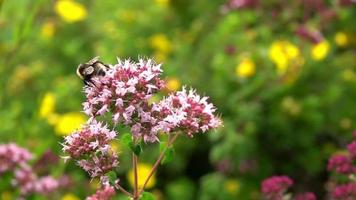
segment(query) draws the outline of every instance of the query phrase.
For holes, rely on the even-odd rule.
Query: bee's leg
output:
[[[98,88],[97,87],[95,83],[95,82],[90,79],[88,80],[84,80],[84,84],[87,86],[94,87]]]
[[[90,81],[84,79],[83,81],[86,86],[89,86],[90,85]]]

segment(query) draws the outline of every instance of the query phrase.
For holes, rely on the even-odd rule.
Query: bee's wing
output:
[[[87,62],[88,65],[92,65],[97,62],[98,62],[100,57],[98,56],[97,56],[93,58]]]

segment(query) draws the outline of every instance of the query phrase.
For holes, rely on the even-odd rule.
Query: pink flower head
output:
[[[348,156],[342,155],[333,155],[329,160],[327,168],[330,171],[334,170],[335,171],[338,173],[344,174],[348,174],[353,173],[356,171],[355,167],[352,165],[352,161]]]
[[[84,104],[84,112],[91,116],[102,115],[110,111],[113,113],[113,121],[116,123],[122,121],[126,124],[131,124],[133,122],[138,110],[150,97],[164,86],[164,81],[159,78],[162,71],[159,65],[155,64],[152,60],[146,60],[140,59],[138,63],[135,63],[129,60],[121,61],[120,59],[117,64],[108,69],[105,76],[94,79],[95,87],[90,86],[85,88],[85,92],[87,99]]]
[[[101,123],[94,120],[89,120],[88,123],[79,130],[73,133],[72,135],[65,137],[65,142],[63,145],[63,151],[69,154],[71,158],[77,159],[82,158],[76,163],[81,167],[93,177],[101,176],[116,167],[117,167],[118,163],[117,154],[112,151],[109,142],[115,139],[116,135],[117,135],[115,131],[110,131],[106,126]]]
[[[116,153],[112,153],[108,152],[108,153],[98,156],[94,154],[89,157],[90,158],[80,160],[77,162],[79,166],[83,168],[91,177],[99,177],[104,175],[108,172],[112,170],[116,167],[117,167],[119,163],[118,161],[118,157]]]
[[[266,199],[271,200],[282,200],[283,195],[286,190],[292,185],[293,185],[293,181],[287,176],[273,176],[269,178],[264,180],[262,183],[262,192],[266,198]]]
[[[351,159],[356,160],[356,140],[355,140],[347,146],[348,151],[350,155]]]
[[[65,141],[63,145],[63,151],[68,154],[73,158],[78,158],[82,156],[94,153],[98,153],[100,152],[104,154],[110,149],[109,142],[113,140],[117,135],[115,131],[110,131],[106,125],[102,125],[102,123],[93,120],[90,121],[84,126],[79,130],[70,135],[65,137]]]
[[[114,195],[115,197],[115,191],[114,187],[110,186],[106,186],[101,189],[97,190],[96,193],[86,198],[86,200],[108,200],[112,198]]]
[[[14,171],[14,180],[12,181],[13,185],[19,187],[20,189],[20,193],[24,195],[31,193],[34,191],[34,183],[37,179],[37,177],[29,166],[23,166],[23,167]]]
[[[34,185],[34,192],[41,194],[47,194],[51,193],[55,191],[59,188],[60,185],[58,180],[55,179],[51,176],[45,176],[40,178],[33,183]]]
[[[247,8],[251,8],[255,7],[259,4],[259,0],[229,0],[227,4],[227,6],[231,9]]]
[[[12,180],[13,185],[14,185],[20,188],[20,193],[23,195],[28,195],[33,193],[42,194],[48,194],[53,192],[57,190],[60,186],[59,181],[50,176],[46,176],[38,178],[36,175],[29,166],[25,166],[21,168],[16,170],[15,171],[14,175],[15,175],[13,182]]]
[[[315,200],[317,199],[314,193],[310,192],[305,192],[307,193],[298,194],[296,195],[295,200]]]
[[[18,146],[17,145],[13,143],[8,143],[10,144],[0,144],[0,174],[6,171],[11,170],[18,165],[22,165],[32,158],[32,157],[31,153],[27,150]]]
[[[160,120],[155,128],[156,129],[167,133],[175,131],[182,131],[186,133],[190,136],[200,131],[205,132],[210,129],[219,127],[221,124],[221,120],[214,116],[215,108],[212,104],[207,102],[208,97],[201,97],[192,89],[188,91],[184,88],[182,90],[170,95],[158,103],[153,105],[152,111],[158,113]]]
[[[356,199],[356,183],[347,183],[349,184],[345,184],[337,186],[334,190],[332,195],[335,200],[351,200]]]

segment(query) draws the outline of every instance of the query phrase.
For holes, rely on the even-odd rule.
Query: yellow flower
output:
[[[170,41],[167,37],[166,35],[161,33],[162,34],[156,34],[150,37],[149,42],[151,47],[157,51],[164,54],[168,54],[171,53],[172,49],[172,45]]]
[[[300,57],[300,52],[298,47],[288,41],[283,40],[279,40],[272,43],[271,47],[269,49],[269,57],[271,61],[275,63],[277,68],[277,71],[281,74],[285,73],[287,70],[289,65],[293,63],[294,60]]]
[[[350,129],[352,125],[352,120],[349,118],[342,118],[339,123],[341,128],[346,129]]]
[[[138,181],[138,187],[141,188],[143,187],[144,183],[150,172],[152,168],[152,166],[148,164],[143,163],[139,163],[138,167],[137,165]],[[132,168],[127,174],[127,178],[131,186],[134,187],[134,172]],[[156,182],[156,178],[154,174],[150,179],[146,186],[147,189],[152,188],[155,184]]]
[[[224,184],[224,186],[225,190],[231,194],[236,194],[238,191],[240,187],[240,185],[239,181],[238,181],[234,179],[228,179],[230,180],[226,180]]]
[[[52,38],[55,32],[55,26],[54,22],[50,21],[48,21],[44,23],[41,28],[41,36],[46,39]]]
[[[334,40],[335,42],[338,46],[343,47],[347,45],[348,43],[348,39],[347,34],[346,34],[343,32],[337,32],[334,37]]]
[[[130,23],[134,22],[138,17],[137,12],[133,10],[124,10],[120,12],[119,15],[119,19],[123,21],[123,22]]]
[[[54,94],[50,92],[47,92],[44,96],[41,103],[40,108],[39,114],[41,118],[46,118],[50,116],[50,115],[54,113],[56,101]]]
[[[247,78],[253,76],[255,73],[255,65],[253,61],[249,58],[245,58],[237,65],[235,69],[236,75],[242,78]]]
[[[79,128],[80,128],[81,125],[85,123],[86,120],[83,114],[78,112],[71,112],[58,116],[57,124],[56,122],[55,126],[55,130],[58,135],[67,135]]]
[[[12,200],[13,198],[13,197],[12,193],[8,191],[5,191],[1,193],[1,199],[4,200]]]
[[[166,61],[167,57],[167,56],[166,54],[159,51],[155,51],[157,52],[154,52],[153,57],[154,58],[156,62],[161,63]]]
[[[120,144],[118,140],[114,140],[110,142],[110,145],[113,151],[115,152],[119,152],[121,148],[120,149]]]
[[[167,90],[171,92],[176,91],[180,88],[181,84],[179,80],[179,79],[172,77],[173,78],[168,78],[166,85]]]
[[[62,200],[80,200],[79,197],[76,196],[76,195],[69,193],[65,194],[61,199]]]
[[[98,189],[98,188],[100,185],[100,180],[97,178],[95,178],[91,180],[89,184],[90,188],[92,188],[94,190]]]
[[[170,1],[171,0],[155,0],[155,3],[160,6],[165,7],[167,7],[169,5]]]
[[[284,98],[283,99],[281,103],[282,108],[291,115],[296,116],[300,113],[302,108],[301,109],[301,105],[292,97],[288,96]]]
[[[320,42],[312,47],[312,52],[311,50],[312,57],[313,59],[319,61],[317,60],[321,60],[325,58],[326,58],[327,55],[330,49],[330,47],[329,43],[325,40],[321,42]]]
[[[356,74],[352,71],[354,70],[348,69],[347,69],[343,71],[342,74],[342,78],[346,81],[351,81],[356,80]]]
[[[57,0],[55,4],[55,10],[58,15],[65,21],[69,23],[71,23],[84,20],[87,16],[87,11],[85,7],[81,4],[77,2],[70,0]]]

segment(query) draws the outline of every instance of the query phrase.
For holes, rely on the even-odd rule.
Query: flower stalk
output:
[[[179,133],[177,133],[171,138],[169,137],[167,145],[164,149],[160,154],[154,165],[145,181],[143,186],[139,193],[140,194],[142,194],[144,191],[146,187],[146,186],[150,179],[157,170],[158,167],[164,157],[165,153],[170,146],[172,145],[179,135]]]

